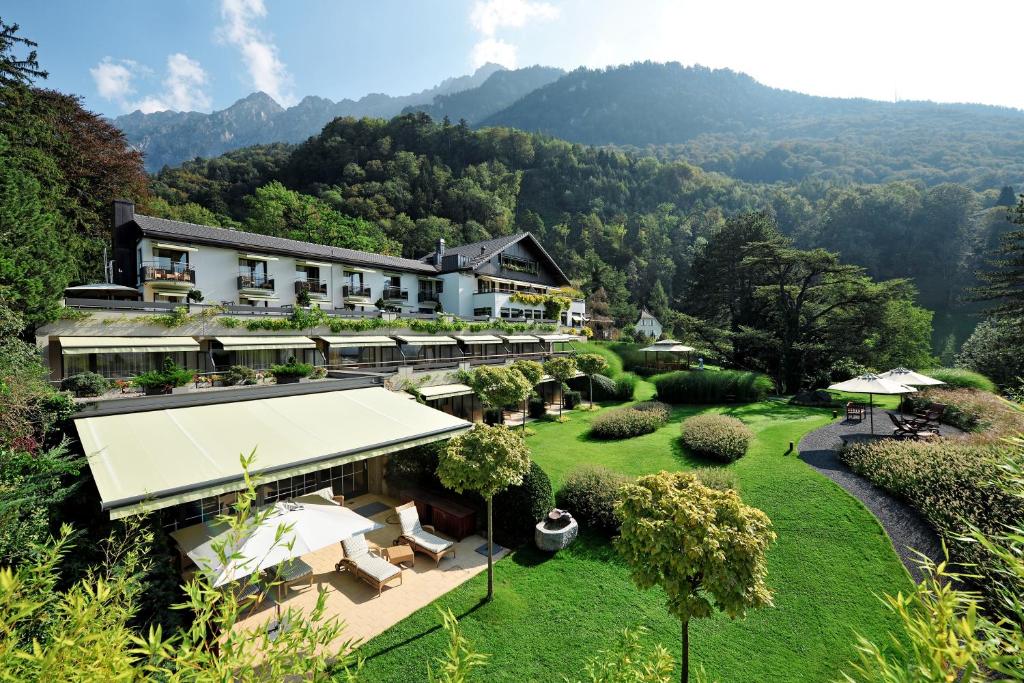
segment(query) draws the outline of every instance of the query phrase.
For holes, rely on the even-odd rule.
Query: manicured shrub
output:
[[[689,403],[698,404],[732,402],[753,402],[764,400],[774,385],[770,378],[760,373],[732,370],[679,371],[658,376],[654,379],[659,399],[669,403]]]
[[[586,465],[572,471],[567,475],[563,484],[556,494],[556,506],[569,512],[578,520],[582,530],[589,530],[609,537],[618,532],[619,524],[614,511],[615,504],[619,499],[619,488],[629,481],[627,477],[604,467],[590,465]]]
[[[611,399],[615,397],[616,383],[612,378],[600,374],[593,377],[593,384],[594,400],[598,401]]]
[[[299,362],[293,357],[289,357],[286,363],[282,365],[273,365],[270,370],[270,374],[274,376],[279,382],[283,380],[293,380],[298,378],[307,377],[313,372],[313,365]]]
[[[162,369],[148,371],[133,378],[133,383],[145,390],[147,394],[152,393],[168,393],[174,388],[183,386],[193,381],[194,371],[179,367],[170,356],[164,358]]]
[[[529,417],[537,419],[544,417],[546,413],[546,407],[544,399],[540,397],[531,397],[528,402],[528,413]]]
[[[985,442],[947,440],[931,443],[896,440],[883,440],[866,443],[856,443],[840,452],[840,458],[856,472],[881,488],[910,503],[940,534],[949,546],[952,559],[958,563],[972,565],[970,573],[979,573],[984,577],[993,560],[977,543],[958,541],[973,526],[990,535],[1024,523],[1024,508],[1007,488],[1011,474],[1003,466],[1021,459],[1024,453],[1001,441]],[[977,582],[982,589],[993,582],[982,578]],[[1018,576],[1019,594],[1024,592],[1024,581]]]
[[[549,478],[542,468],[535,462],[531,462],[530,470],[525,476],[521,485],[511,487],[494,497],[493,518],[495,541],[509,548],[518,545],[532,538],[535,524],[542,519],[553,506],[552,486]]]
[[[229,368],[228,372],[223,376],[224,383],[230,386],[243,385],[253,385],[257,383],[256,373],[253,369],[243,365],[234,365]]]
[[[668,412],[652,408],[638,410],[633,405],[604,411],[596,416],[592,421],[589,434],[594,438],[601,439],[621,439],[634,437],[653,432],[665,425],[668,417]]]
[[[684,420],[681,426],[683,443],[691,451],[698,456],[711,458],[726,462],[732,462],[745,455],[753,436],[752,431],[738,419],[732,417],[714,414],[701,414]]]
[[[643,401],[632,405],[631,408],[638,411],[655,413],[661,418],[663,422],[667,422],[671,413],[671,407],[667,404],[657,401]]]
[[[738,477],[733,469],[729,469],[722,467],[700,467],[694,469],[692,472],[702,484],[710,488],[722,491],[728,490],[739,491]]]
[[[565,408],[571,410],[578,406],[582,401],[582,394],[578,391],[566,391],[564,395]]]
[[[1024,432],[1024,413],[997,396],[989,393],[970,389],[954,389],[932,388],[907,397],[914,410],[924,409],[930,403],[946,404],[946,408],[941,421],[965,431],[976,433],[977,439],[990,440],[1013,436]]]
[[[504,424],[504,411],[500,408],[486,408],[483,412],[483,423],[490,425]]]
[[[948,387],[971,389],[993,393],[997,391],[995,383],[982,374],[962,368],[935,368],[919,371],[924,375],[945,382]]]
[[[98,373],[90,372],[84,372],[79,374],[74,375],[64,378],[61,382],[61,389],[65,391],[70,391],[75,397],[95,397],[103,394],[110,389],[110,384],[107,379]]]
[[[613,398],[620,401],[628,401],[633,399],[635,394],[636,388],[640,380],[638,376],[632,373],[625,373],[615,378],[615,388]]]

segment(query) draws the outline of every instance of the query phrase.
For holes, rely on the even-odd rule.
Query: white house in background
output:
[[[635,326],[637,333],[656,339],[660,338],[663,331],[663,327],[656,317],[645,309],[643,309],[639,318]]]

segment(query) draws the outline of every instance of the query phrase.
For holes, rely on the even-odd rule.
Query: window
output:
[[[239,268],[240,287],[263,287],[270,288],[270,283],[272,283],[268,276],[267,263],[261,260],[242,258],[238,258]]]
[[[176,268],[187,269],[189,262],[189,252],[162,248],[153,248],[155,266],[169,269]]]
[[[488,317],[492,316],[492,307],[480,307],[474,309],[474,316],[480,317],[481,316],[486,316]]]

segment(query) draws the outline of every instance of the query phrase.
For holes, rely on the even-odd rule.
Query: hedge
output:
[[[753,438],[753,432],[739,420],[728,416],[712,414],[702,414],[685,419],[681,425],[683,443],[690,451],[699,456],[711,458],[725,462],[732,462],[746,454],[750,442]]]
[[[619,491],[622,485],[629,481],[627,477],[604,467],[592,465],[585,465],[572,471],[567,475],[563,484],[556,494],[556,506],[569,512],[578,520],[582,531],[591,531],[610,537],[619,531],[619,522],[615,516],[614,507],[619,498]]]
[[[662,408],[654,407],[655,402],[649,402],[651,405],[639,409],[635,406],[629,406],[607,410],[599,414],[592,420],[589,435],[594,438],[601,439],[621,439],[634,437],[653,432],[666,424],[669,413],[668,407],[663,404],[656,404]]]
[[[544,471],[536,462],[531,462],[531,467],[520,485],[511,487],[503,492],[495,495],[493,503],[493,518],[495,538],[502,546],[513,547],[533,538],[534,526],[551,510],[553,498],[551,481]]]
[[[658,376],[654,380],[659,400],[671,403],[689,403],[698,404],[734,402],[754,402],[764,400],[774,386],[770,378],[760,373],[731,370],[718,371],[706,370],[704,371],[679,371]]]

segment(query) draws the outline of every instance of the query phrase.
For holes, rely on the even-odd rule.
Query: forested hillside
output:
[[[861,265],[876,279],[909,277],[920,287],[920,304],[937,312],[938,337],[956,331],[962,340],[972,327],[961,299],[987,249],[1010,227],[1006,206],[992,206],[994,199],[962,186],[945,184],[929,188],[914,182],[826,187],[812,183],[797,187],[743,183],[680,161],[665,161],[581,145],[502,128],[473,131],[468,126],[437,123],[420,113],[384,120],[336,119],[317,136],[298,146],[256,147],[162,171],[153,184],[166,215],[204,222],[244,224],[249,229],[309,239],[312,214],[320,238],[347,245],[352,233],[343,226],[350,216],[374,227],[366,244],[416,257],[430,250],[438,236],[456,244],[520,230],[533,230],[588,293],[604,287],[615,316],[626,322],[641,304],[658,306],[661,298],[683,312],[697,307],[687,294],[693,258],[730,214],[766,208],[776,216],[780,229],[802,247],[822,247],[839,252],[846,261]]]
[[[915,178],[930,184],[959,182],[979,191],[1007,184],[1020,185],[1024,177],[1024,111],[999,107],[923,102],[889,103],[869,100],[818,97],[771,88],[737,71],[646,62],[599,70],[581,68],[536,91],[484,121],[483,125],[511,126],[588,144],[632,146],[665,156],[679,156],[705,168],[754,182],[797,181],[810,178],[828,181],[881,182]]]

